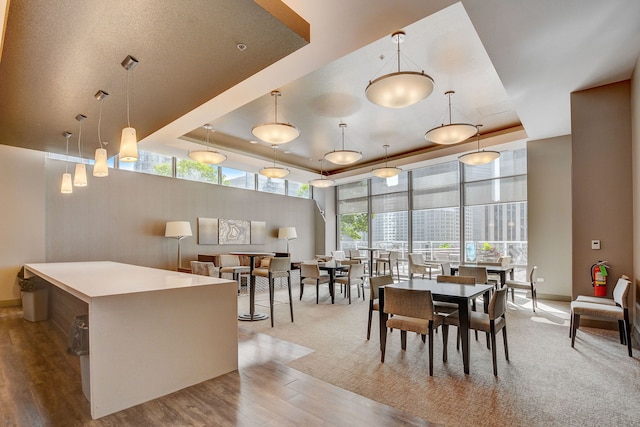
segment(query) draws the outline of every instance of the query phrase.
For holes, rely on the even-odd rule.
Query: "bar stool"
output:
[[[240,294],[241,286],[241,275],[248,275],[250,271],[249,266],[241,266],[239,256],[235,255],[220,255],[219,261],[220,263],[220,277],[223,274],[231,274],[234,281],[238,282],[238,294]]]
[[[263,267],[253,269],[252,274],[254,276],[267,278],[269,287],[269,302],[271,322],[271,326],[274,327],[273,313],[274,315],[274,306],[275,278],[286,278],[287,282],[289,298],[291,321],[294,322],[291,284],[290,270],[291,266],[290,257],[271,257],[267,268]]]

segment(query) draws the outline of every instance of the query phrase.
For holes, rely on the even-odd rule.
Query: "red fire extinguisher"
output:
[[[603,297],[607,295],[607,290],[606,286],[608,271],[607,271],[610,267],[606,265],[606,261],[599,261],[591,266],[591,273],[592,285],[594,288],[594,296],[599,296]]]

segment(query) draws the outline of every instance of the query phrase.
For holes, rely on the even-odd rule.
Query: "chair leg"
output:
[[[387,340],[385,339],[381,349],[381,363],[384,363],[385,355],[386,346],[386,342]],[[388,331],[385,327],[385,334],[388,334]]]
[[[574,313],[573,313],[571,325],[571,347],[574,348],[575,337],[578,326],[579,320],[579,315]]]
[[[319,304],[319,284],[317,281],[316,286],[316,304]]]
[[[405,330],[401,330],[401,346],[402,350],[406,350],[406,339],[407,333]]]
[[[429,341],[429,375],[433,377],[433,332],[432,321],[430,321],[429,324],[429,331],[428,335]]]
[[[443,362],[447,363],[448,355],[447,347],[448,339],[448,325],[442,325],[443,335],[442,333],[443,343]]]
[[[618,325],[620,338],[620,342],[622,345],[626,345],[626,340],[625,325],[623,320],[618,320]]]
[[[569,338],[571,338],[573,334],[573,311],[570,311],[570,317],[569,334]]]
[[[511,293],[512,303],[515,303],[514,296],[514,288],[511,288]]]
[[[626,333],[626,340],[628,349],[628,353],[629,357],[633,357],[632,354],[632,346],[630,330],[630,323],[629,318],[628,309],[624,309],[624,321]]]
[[[274,318],[273,320],[274,314],[274,290],[275,282],[273,279],[269,278],[269,289],[270,309],[270,313],[271,327],[274,327]]]
[[[503,328],[503,340],[505,352],[505,358],[507,361],[509,360],[508,347],[507,333],[506,324]]]
[[[292,294],[291,281],[290,277],[291,276],[287,277],[288,290],[289,298],[290,309],[291,321],[294,322],[293,307],[292,298]]]
[[[496,348],[495,325],[495,321],[492,320],[490,326],[491,344],[493,368],[494,377],[495,376],[497,376],[497,365]]]
[[[346,292],[348,296],[348,300],[350,305],[351,303],[351,283],[350,283],[346,285]]]
[[[302,280],[301,278],[300,287],[300,298],[299,298],[301,302],[303,296],[304,284],[303,285]]]
[[[370,300],[369,309],[368,320],[367,339],[368,341],[370,338],[370,337],[372,322],[373,302],[373,300]]]

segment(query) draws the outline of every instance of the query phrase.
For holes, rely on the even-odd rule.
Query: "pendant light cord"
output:
[[[102,110],[104,98],[100,100],[99,112],[98,129],[98,135],[100,148],[103,149],[103,145],[101,135],[101,126]]]
[[[82,157],[81,144],[82,126],[82,120],[79,120],[79,127],[78,142],[78,146],[80,161],[82,164]]]
[[[130,74],[130,70],[127,70],[126,88],[126,92],[127,112],[127,121],[128,127],[131,127],[130,122],[130,105],[129,86]]]

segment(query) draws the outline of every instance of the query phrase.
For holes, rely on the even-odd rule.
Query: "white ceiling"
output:
[[[291,179],[303,181],[316,176],[321,155],[340,146],[340,121],[346,122],[346,147],[363,151],[365,158],[353,170],[340,170],[324,162],[336,179],[346,179],[368,171],[385,156],[382,144],[389,144],[394,163],[406,167],[429,158],[474,149],[474,142],[444,148],[431,146],[423,137],[425,131],[447,120],[445,90],[456,90],[452,99],[454,120],[483,124],[483,145],[570,134],[570,92],[628,79],[640,52],[640,0],[465,0],[458,2],[447,0],[363,0],[283,1],[311,26],[310,44],[288,44],[288,56],[268,51],[276,33],[263,32],[262,41],[251,26],[243,26],[254,37],[244,54],[266,58],[250,72],[227,51],[215,49],[227,31],[224,24],[205,29],[201,21],[179,32],[182,37],[216,30],[216,36],[206,44],[212,50],[203,54],[201,39],[181,60],[194,65],[180,68],[178,73],[164,72],[161,61],[156,70],[147,70],[158,82],[159,88],[178,86],[187,80],[192,86],[225,80],[214,89],[182,101],[174,120],[144,118],[149,125],[140,142],[141,149],[185,157],[188,150],[202,147],[196,143],[204,139],[203,124],[210,123],[214,126],[213,142],[230,157],[226,165],[255,171],[272,161],[273,151],[265,144],[249,144],[251,126],[274,117],[271,90],[280,89],[279,118],[295,125],[302,132],[299,139],[279,147],[278,160],[292,169]],[[437,87],[431,96],[412,107],[394,111],[373,105],[363,96],[367,81],[392,70],[382,65],[396,53],[388,35],[401,28],[407,32],[407,41],[401,45],[403,55],[434,78]],[[168,34],[160,42],[168,43],[175,34],[165,29],[175,15],[199,16],[185,12],[202,11],[215,15],[227,3],[168,0],[167,7],[156,8],[147,1],[144,5],[145,44],[116,36],[126,30],[111,30],[105,46],[109,53],[136,55],[135,46],[151,56],[157,34]],[[199,57],[210,56],[215,62],[229,63],[232,76],[202,72]],[[74,32],[66,39],[59,37],[57,41],[82,53],[82,32]],[[54,70],[43,66],[37,77],[53,85],[59,84]],[[54,9],[49,12],[51,21],[65,34],[65,18]],[[90,87],[75,88],[91,95],[100,88],[98,82]],[[23,3],[40,4],[29,0],[12,0],[11,8]],[[139,83],[145,70],[141,65],[134,72]],[[242,30],[235,30],[233,40],[242,41]],[[100,64],[82,64],[87,73]],[[124,78],[117,66],[112,80]],[[4,139],[1,143],[20,145],[21,141]],[[154,114],[152,109],[138,113],[139,117]],[[165,96],[161,102],[173,105],[173,98]],[[38,25],[30,25],[27,31],[38,32]],[[70,119],[83,109],[74,107]],[[91,59],[97,55],[95,46],[91,46]],[[66,128],[60,127],[51,134],[57,135]],[[46,105],[52,111],[60,105]],[[256,0],[260,6],[270,1]],[[283,39],[296,39],[295,33]],[[107,22],[117,27],[116,19]],[[82,28],[91,29],[91,21]]]

